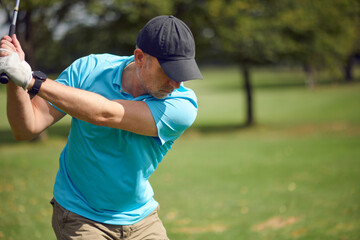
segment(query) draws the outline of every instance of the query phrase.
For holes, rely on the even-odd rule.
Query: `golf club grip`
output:
[[[9,77],[4,73],[2,73],[0,77],[0,83],[5,84],[7,84],[9,81]],[[11,24],[10,27],[9,32],[9,36],[13,36],[11,35],[15,34],[16,28],[17,27],[13,24]]]
[[[9,36],[13,36],[11,35],[15,34],[16,28],[17,27],[13,24],[11,24],[10,27],[9,32]]]

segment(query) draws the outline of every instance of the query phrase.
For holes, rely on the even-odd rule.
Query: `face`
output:
[[[158,99],[162,99],[166,97],[176,89],[179,88],[181,83],[174,81],[167,77],[156,58],[149,55],[145,54],[145,63],[140,67],[136,67],[136,74],[142,88],[144,89],[145,93],[149,94]]]

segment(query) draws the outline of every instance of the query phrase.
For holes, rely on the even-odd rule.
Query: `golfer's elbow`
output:
[[[12,130],[13,136],[16,141],[28,141],[32,140],[40,134],[33,133],[29,131],[20,131]]]
[[[15,140],[18,141],[27,141],[32,139],[31,137],[20,134],[13,134]]]
[[[112,115],[111,114],[105,115],[107,114],[99,114],[94,116],[87,121],[90,123],[99,126],[111,127],[113,122],[115,122],[116,121]]]
[[[119,109],[115,110],[115,107],[119,107],[119,104],[111,102],[111,104],[107,105],[107,107],[106,108],[104,104],[101,110],[95,113],[94,112],[89,116],[88,121],[90,123],[98,126],[113,127],[121,123],[124,117],[124,110],[122,107]]]

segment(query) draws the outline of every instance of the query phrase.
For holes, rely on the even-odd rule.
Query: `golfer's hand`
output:
[[[0,60],[0,73],[6,72],[5,73],[7,74],[11,81],[12,81],[17,85],[21,87],[25,90],[26,90],[28,86],[32,79],[32,70],[29,64],[25,61],[20,59],[20,57],[18,53],[10,51],[10,50],[4,48],[0,48],[1,55]]]
[[[2,38],[0,42],[0,48],[9,50],[18,54],[21,60],[24,61],[25,59],[25,54],[21,47],[20,43],[16,37],[15,33],[12,37],[7,36],[7,35]],[[10,54],[7,52],[1,51],[0,53],[0,57],[7,56]]]

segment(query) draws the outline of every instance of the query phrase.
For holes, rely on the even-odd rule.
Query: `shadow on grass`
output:
[[[251,127],[253,127],[252,126],[245,124],[228,124],[226,125],[198,125],[191,127],[188,131],[188,132],[192,132],[193,131],[205,134],[222,133],[228,133],[233,132],[239,130],[247,129]]]
[[[63,125],[59,125],[61,126],[54,125],[47,129],[47,137],[52,138],[62,138],[66,139],[68,135],[70,127],[71,126]],[[0,146],[3,145],[16,144],[19,142],[17,141],[16,141],[10,129],[0,129]]]
[[[288,83],[282,84],[278,83],[272,84],[271,83],[267,84],[265,83],[253,84],[253,88],[256,90],[264,89],[268,90],[275,89],[285,89],[302,88],[306,88],[306,87],[305,83],[301,82],[296,82],[292,83]],[[242,82],[239,84],[234,85],[230,85],[218,86],[216,90],[217,91],[228,92],[239,91],[239,90],[243,91],[244,87]]]
[[[192,132],[196,132],[204,134],[223,133],[229,133],[234,131],[246,129],[252,127],[245,124],[229,124],[227,125],[204,125],[194,126],[189,129],[185,134],[191,133]],[[47,138],[60,138],[67,139],[70,127],[70,126],[66,125],[62,125],[58,126],[56,125],[47,129]],[[14,138],[12,133],[10,129],[0,129],[0,146],[3,145],[15,144],[19,142],[14,139]]]
[[[262,90],[285,89],[313,89],[308,86],[307,85],[305,81],[301,81],[291,82],[287,81],[281,82],[270,82],[268,83],[264,82],[258,83],[254,83],[254,81],[252,81],[252,86],[255,91],[258,90]],[[360,79],[354,79],[354,80],[350,82],[343,81],[343,80],[339,81],[328,79],[324,79],[326,80],[317,81],[315,87],[329,86],[331,85],[335,86],[337,85],[339,86],[355,84],[360,84]],[[239,79],[239,83],[238,83],[231,85],[225,85],[217,86],[216,91],[224,91],[228,92],[239,91],[243,91],[244,88],[242,79]]]
[[[68,125],[55,125],[48,128],[47,132],[49,137],[67,138],[69,133],[70,128],[70,124]]]
[[[1,129],[0,132],[0,146],[3,145],[12,144],[16,143],[16,142],[10,129]]]

